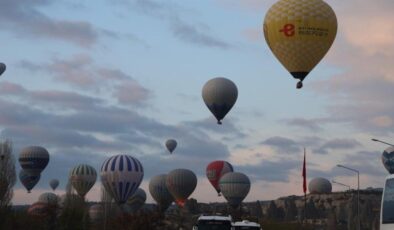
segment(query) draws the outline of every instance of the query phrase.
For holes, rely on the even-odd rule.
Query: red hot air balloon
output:
[[[207,166],[206,170],[206,174],[208,179],[217,192],[219,197],[221,191],[219,185],[219,181],[222,176],[227,173],[232,172],[233,172],[233,168],[231,164],[225,161],[213,161]]]

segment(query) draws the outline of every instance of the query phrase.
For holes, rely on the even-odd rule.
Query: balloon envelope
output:
[[[135,212],[142,208],[145,203],[147,197],[145,192],[143,189],[139,188],[138,188],[134,194],[128,198],[128,199],[126,203],[128,206],[131,212]]]
[[[36,175],[36,174],[40,173],[44,170],[47,165],[49,161],[49,155],[48,151],[44,148],[40,146],[31,146],[24,148],[20,153],[19,158],[19,162],[21,166],[25,171]]]
[[[34,173],[27,172],[27,171],[22,169],[19,174],[19,178],[24,187],[27,189],[28,193],[30,193],[30,192],[39,181],[40,179],[40,174],[38,173],[34,174]]]
[[[4,63],[0,63],[0,76],[4,73],[6,69],[6,65]]]
[[[234,208],[238,207],[242,202],[247,195],[249,193],[251,184],[249,179],[245,174],[237,172],[231,172],[222,176],[222,177],[219,182],[219,186],[223,195],[228,202],[230,206]]]
[[[39,196],[38,201],[44,203],[49,204],[47,205],[53,206],[58,205],[59,199],[57,195],[53,193],[49,192],[45,193],[43,193]]]
[[[170,140],[167,140],[165,144],[166,146],[166,147],[171,154],[175,149],[177,145],[177,144],[176,140],[172,139],[168,139]]]
[[[321,0],[279,0],[270,8],[265,17],[264,22],[264,35],[267,43],[273,53],[286,69],[291,73],[293,77],[300,80],[296,88],[301,88],[303,80],[308,74],[320,61],[328,51],[332,44],[336,36],[337,30],[337,19],[335,13],[328,4]]]
[[[97,178],[97,174],[95,169],[92,166],[84,164],[80,164],[80,165],[75,166],[70,173],[70,181],[73,187],[81,197],[85,197],[85,196],[93,186],[95,183]]]
[[[144,173],[142,165],[137,159],[128,155],[117,155],[109,158],[102,164],[101,171],[101,179],[102,183],[106,190],[118,204],[122,204],[126,202],[129,197],[133,195],[138,188],[143,178]]]
[[[50,180],[49,184],[53,191],[55,191],[59,184],[59,180],[57,179],[54,179]]]
[[[384,151],[382,155],[382,162],[387,171],[391,174],[394,174],[394,147],[390,147],[385,150]]]
[[[149,183],[149,191],[154,200],[156,201],[160,209],[160,210],[165,211],[171,204],[174,200],[173,196],[171,194],[168,189],[166,185],[166,181],[167,175],[165,174],[162,174],[152,177]]]
[[[231,172],[233,172],[233,168],[231,164],[225,161],[213,161],[207,166],[206,171],[206,175],[208,179],[219,195],[220,195],[221,189],[220,191],[219,182],[220,178],[225,174]]]
[[[195,174],[191,170],[185,169],[175,169],[168,173],[166,180],[166,185],[168,189],[171,194],[175,199],[176,203],[180,206],[183,207],[186,200],[193,192],[195,189],[197,185],[197,178]]]
[[[217,77],[219,78],[214,78],[208,81],[203,87],[202,92],[202,96],[205,103],[208,108],[216,118],[219,124],[221,124],[221,121],[225,116],[231,109],[235,103],[237,99],[238,95],[238,91],[236,86],[231,80],[221,77]]]
[[[27,213],[32,216],[43,217],[47,216],[49,213],[49,209],[48,204],[41,202],[37,202],[35,203],[34,203],[28,208]]]

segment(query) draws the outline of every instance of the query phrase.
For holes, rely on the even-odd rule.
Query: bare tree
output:
[[[11,141],[8,140],[0,142],[0,209],[7,207],[11,204],[11,202],[13,195],[13,186],[15,185],[16,179],[15,164],[15,160],[12,154],[12,145]]]

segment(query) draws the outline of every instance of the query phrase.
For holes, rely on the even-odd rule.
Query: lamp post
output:
[[[361,228],[360,215],[360,206],[359,208],[360,204],[359,205],[360,201],[360,188],[359,171],[355,169],[351,168],[338,164],[337,167],[345,168],[346,169],[357,173],[358,182],[357,193],[357,212],[358,226],[358,230],[362,229]]]
[[[371,140],[373,141],[382,143],[390,146],[394,147],[394,144],[393,144],[383,141],[373,138]]]
[[[332,180],[332,183],[340,185],[348,188],[348,190],[350,190],[350,186],[336,181]]]

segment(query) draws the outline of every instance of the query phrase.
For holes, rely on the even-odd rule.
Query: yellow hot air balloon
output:
[[[291,73],[294,78],[298,79],[297,88],[302,88],[302,82],[309,73],[319,62],[329,50],[335,38],[337,31],[337,21],[335,13],[329,5],[321,0],[280,0],[271,7],[265,16],[263,28],[266,41],[272,51],[286,69]]]

